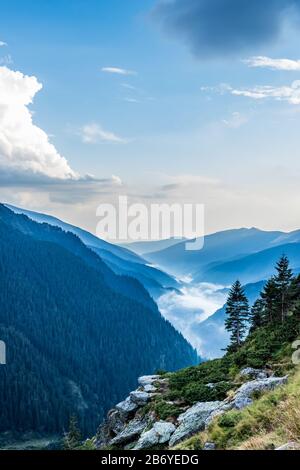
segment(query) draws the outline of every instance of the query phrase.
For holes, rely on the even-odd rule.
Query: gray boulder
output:
[[[250,367],[246,367],[248,368],[245,368],[240,371],[240,375],[243,377],[248,377],[259,380],[268,378],[268,375],[264,370],[260,369],[255,369]]]
[[[142,434],[134,449],[135,450],[145,449],[150,448],[158,444],[164,444],[169,442],[171,436],[177,428],[171,423],[163,421],[160,421],[155,423],[152,429]]]
[[[125,400],[117,404],[115,408],[118,410],[123,419],[126,419],[131,415],[138,409],[138,405],[131,400],[128,396]]]
[[[203,450],[210,451],[210,450],[214,450],[216,449],[216,445],[214,443],[210,442],[206,442],[204,445]]]
[[[156,391],[156,387],[154,385],[148,384],[143,387],[145,392],[150,393],[152,393]]]
[[[116,434],[120,433],[124,428],[125,425],[123,421],[119,411],[114,409],[108,413],[107,422],[107,426],[109,430]]]
[[[144,387],[148,385],[152,385],[161,378],[160,377],[159,375],[148,375],[150,376],[145,376],[139,377],[138,382],[142,387]]]
[[[178,421],[179,425],[170,440],[170,447],[178,443],[184,439],[192,435],[205,429],[205,424],[211,414],[222,407],[223,402],[215,401],[217,402],[200,402],[196,404],[178,417]]]
[[[128,425],[115,437],[110,441],[111,446],[112,445],[118,445],[127,443],[134,440],[135,439],[143,432],[147,425],[147,421],[145,420],[135,419],[131,421],[130,421]]]
[[[239,388],[234,397],[232,404],[234,408],[238,409],[242,409],[247,406],[251,405],[253,402],[253,394],[256,392],[262,392],[272,390],[277,387],[283,385],[287,382],[288,376],[280,378],[272,377],[265,379],[251,381],[244,384]]]
[[[147,393],[143,391],[134,391],[130,393],[130,400],[139,406],[143,406],[150,400],[151,396]]]

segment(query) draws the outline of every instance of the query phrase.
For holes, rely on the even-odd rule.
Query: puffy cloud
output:
[[[0,47],[8,46],[7,45],[7,43],[3,41],[0,41]]]
[[[131,70],[123,69],[125,68],[113,67],[104,67],[100,70],[102,70],[102,72],[114,74],[126,76],[131,75],[136,75],[136,72]]]
[[[300,10],[300,0],[160,0],[154,12],[155,17],[159,19],[167,31],[182,38],[189,46],[197,57],[230,55],[243,50],[250,50],[276,39],[280,34],[285,20],[293,10]]]
[[[249,67],[256,68],[268,68],[273,70],[288,71],[300,71],[300,60],[282,59],[273,59],[268,57],[262,56],[254,56],[244,61]]]
[[[80,134],[83,142],[88,144],[103,143],[126,143],[127,141],[123,138],[110,131],[104,130],[101,125],[95,123],[91,123],[83,126],[80,130]]]
[[[50,143],[48,136],[44,131],[33,123],[32,114],[28,106],[32,103],[35,96],[42,88],[42,84],[38,82],[37,78],[33,76],[27,76],[20,72],[11,70],[6,67],[0,67],[0,163],[1,177],[9,177],[14,174],[21,178],[23,174],[25,178],[50,178],[60,180],[79,179],[79,175],[71,169],[66,159],[59,154],[54,145]]]

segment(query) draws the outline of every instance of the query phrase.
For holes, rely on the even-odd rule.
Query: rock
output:
[[[155,423],[152,429],[142,434],[139,440],[133,450],[148,449],[158,444],[164,444],[169,442],[171,436],[176,429],[175,425],[171,423],[163,421],[160,421]]]
[[[118,445],[127,443],[134,440],[135,439],[140,436],[141,433],[143,432],[147,425],[147,422],[144,418],[143,420],[139,419],[135,419],[131,421],[130,421],[128,425],[123,429],[121,433],[120,433],[110,441],[110,445]]]
[[[300,444],[299,444],[295,442],[289,442],[285,444],[275,449],[275,450],[290,451],[296,450],[300,450]]]
[[[217,384],[212,383],[208,383],[207,385],[206,383],[206,387],[208,387],[210,389],[214,389],[216,385]]]
[[[264,370],[260,369],[256,369],[249,367],[247,367],[240,371],[240,375],[243,377],[250,377],[254,379],[259,379],[259,380],[268,378],[268,375]]]
[[[211,414],[222,407],[223,402],[215,401],[217,402],[200,402],[196,404],[178,417],[178,421],[179,425],[170,440],[170,447],[176,444],[182,440],[196,433],[201,431],[205,429],[205,424]]]
[[[139,406],[143,406],[150,400],[151,396],[147,393],[143,391],[134,391],[130,393],[130,400]]]
[[[154,392],[156,391],[156,387],[153,385],[147,384],[149,385],[146,385],[143,387],[145,392],[150,393]]]
[[[238,389],[233,399],[232,403],[233,407],[237,409],[241,409],[252,404],[253,400],[253,394],[256,392],[261,392],[271,390],[286,383],[289,376],[287,376],[280,378],[272,377],[265,379],[251,381],[244,384]]]
[[[128,397],[123,401],[121,402],[116,405],[116,408],[120,413],[123,419],[126,419],[131,415],[138,409],[138,405],[131,400],[130,397]]]
[[[216,449],[216,445],[214,443],[210,442],[206,442],[204,445],[203,450],[214,450]]]
[[[233,408],[233,404],[231,403],[229,403],[223,402],[223,404],[209,415],[205,422],[205,430],[213,420],[216,417],[221,415],[226,412],[231,410]]]
[[[147,386],[148,385],[152,385],[161,378],[160,377],[159,375],[150,375],[148,376],[143,376],[138,379],[138,383],[143,387]]]
[[[118,410],[114,409],[108,413],[107,422],[107,426],[111,432],[112,431],[115,434],[119,434],[124,428],[125,425],[123,419],[122,421],[122,416]]]

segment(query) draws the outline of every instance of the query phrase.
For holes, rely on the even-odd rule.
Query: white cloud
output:
[[[3,41],[0,41],[0,47],[8,46],[7,45],[7,43]]]
[[[269,98],[274,99],[278,101],[286,101],[291,104],[298,105],[300,104],[300,80],[296,80],[289,86],[273,87],[275,86],[258,86],[253,88],[245,89],[237,89],[229,88],[231,93],[236,96],[243,96],[257,100],[260,100]]]
[[[83,142],[88,144],[103,143],[125,143],[128,141],[120,137],[114,133],[110,131],[104,130],[101,125],[95,123],[91,123],[83,126],[80,130],[80,134]]]
[[[131,70],[123,69],[125,68],[113,67],[104,67],[100,70],[102,70],[102,72],[114,74],[126,76],[131,75],[136,75],[136,72]]]
[[[38,176],[62,180],[74,179],[78,179],[79,175],[72,170],[66,159],[59,154],[54,145],[50,143],[48,136],[44,131],[33,123],[32,114],[28,107],[32,103],[35,96],[42,88],[42,84],[38,82],[37,78],[33,76],[29,76],[17,71],[13,71],[6,67],[0,67],[0,164],[1,174],[12,175],[15,171],[18,175],[22,174]]]
[[[288,71],[300,71],[300,60],[292,60],[284,58],[282,59],[274,59],[264,56],[254,56],[244,61],[249,67],[256,68],[268,68],[273,70]]]

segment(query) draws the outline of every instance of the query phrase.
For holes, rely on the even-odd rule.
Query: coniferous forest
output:
[[[0,368],[0,431],[62,433],[68,426],[70,416],[75,415],[84,434],[93,433],[109,408],[124,397],[135,386],[138,375],[154,373],[158,369],[174,370],[198,362],[197,354],[181,335],[161,316],[155,304],[142,286],[136,281],[114,275],[94,252],[85,247],[76,236],[45,224],[37,224],[23,216],[15,214],[0,204],[0,339],[6,342],[7,350],[7,365]]]

